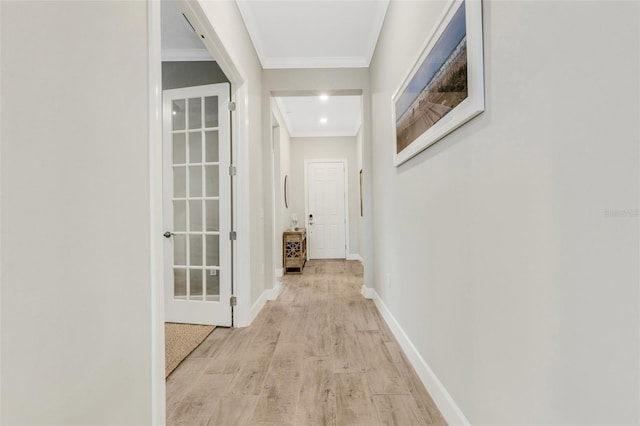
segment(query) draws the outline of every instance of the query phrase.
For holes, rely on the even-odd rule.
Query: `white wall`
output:
[[[291,210],[297,214],[300,226],[305,226],[305,188],[304,161],[314,159],[347,159],[347,178],[348,206],[349,233],[347,237],[349,245],[349,251],[347,255],[359,255],[359,230],[358,226],[359,218],[358,174],[357,163],[357,137],[325,137],[321,138],[291,138]]]
[[[639,393],[638,241],[639,41],[638,2],[484,2],[486,112],[397,169],[393,164],[394,138],[390,118],[391,97],[406,75],[443,7],[443,2],[391,2],[371,68],[373,161],[375,290],[472,424],[637,424]]]
[[[1,7],[1,201],[2,211],[1,260],[1,386],[2,424],[121,424],[151,424],[151,331],[149,229],[149,175],[147,91],[147,5],[143,2],[2,2]]]

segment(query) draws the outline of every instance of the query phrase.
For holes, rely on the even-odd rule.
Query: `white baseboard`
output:
[[[264,291],[269,293],[267,295],[267,300],[276,300],[279,295],[281,287],[281,281],[277,280],[276,280],[272,289]]]
[[[361,293],[364,298],[369,299],[373,299],[375,291],[374,289],[370,288],[367,287],[363,284],[361,288]]]
[[[363,286],[362,291],[364,297],[368,297],[364,293],[371,293],[373,299],[380,312],[404,351],[419,377],[426,388],[449,425],[471,425],[451,396],[413,344],[393,315],[373,288],[367,288]]]
[[[257,316],[264,306],[268,300],[276,300],[279,295],[281,286],[281,281],[276,280],[273,288],[264,290],[261,294],[259,298],[255,301],[251,308],[250,317],[250,321],[248,325],[250,325]]]
[[[275,271],[275,277],[278,278],[283,277],[284,272],[283,268],[276,268]]]
[[[357,260],[361,262],[363,262],[363,258],[358,254],[348,254],[346,258],[346,260]]]

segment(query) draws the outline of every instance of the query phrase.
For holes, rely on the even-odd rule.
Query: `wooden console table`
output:
[[[283,265],[284,273],[302,273],[306,260],[307,255],[306,248],[306,229],[297,227],[295,231],[287,231],[283,232]]]

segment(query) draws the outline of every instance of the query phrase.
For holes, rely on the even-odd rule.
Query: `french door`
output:
[[[308,250],[310,259],[346,258],[346,211],[345,161],[341,160],[334,161],[324,160],[307,160],[306,166],[307,216],[306,220],[308,232]]]
[[[168,90],[163,92],[163,196],[165,236],[164,246],[165,282],[165,320],[169,322],[231,326],[231,244],[229,237],[231,220],[230,149],[229,84],[218,84]]]

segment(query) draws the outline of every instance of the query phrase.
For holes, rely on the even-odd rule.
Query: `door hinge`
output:
[[[237,234],[236,231],[232,231],[229,233],[229,237],[231,241],[232,239],[234,242],[237,238]]]
[[[229,175],[231,176],[235,176],[237,172],[236,166],[232,165],[230,165],[229,168]]]
[[[231,296],[230,299],[230,306],[232,306],[232,307],[237,305],[237,300],[236,296]]]
[[[236,109],[236,103],[234,101],[230,101],[228,104],[228,107],[229,111],[235,111]]]

